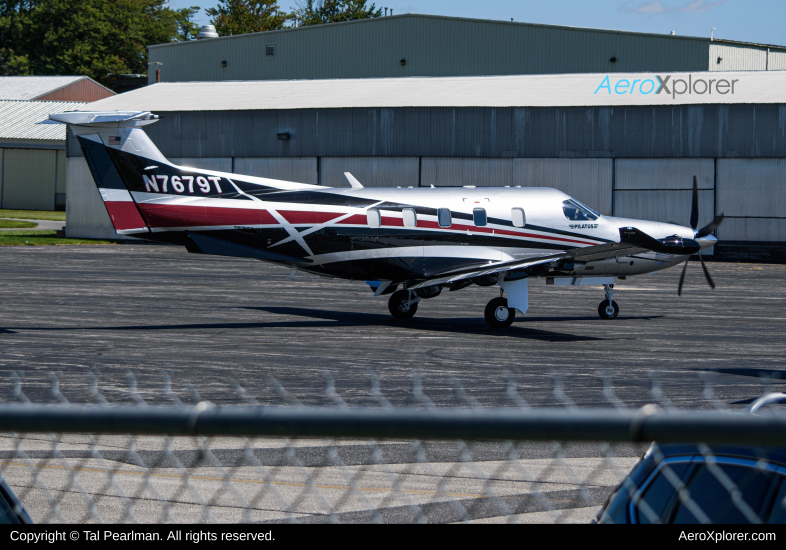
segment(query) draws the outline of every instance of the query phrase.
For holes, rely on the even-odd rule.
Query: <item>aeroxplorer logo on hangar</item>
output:
[[[607,74],[593,94],[624,95],[658,95],[664,93],[674,99],[682,95],[718,95],[735,94],[735,87],[739,81],[738,79],[714,78],[695,77],[694,75],[688,74],[686,79],[683,75],[679,77],[655,75],[654,78],[640,79],[621,78],[614,80]]]

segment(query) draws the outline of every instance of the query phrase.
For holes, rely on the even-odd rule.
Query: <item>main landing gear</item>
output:
[[[605,290],[606,299],[599,304],[598,309],[599,316],[603,319],[607,320],[614,319],[619,315],[619,306],[612,298],[614,294],[618,292],[613,290],[613,285],[608,285],[603,285]]]
[[[398,290],[392,294],[389,300],[388,305],[390,313],[397,319],[409,319],[414,316],[418,308],[418,304],[422,298],[414,292],[409,290]]]
[[[515,318],[515,309],[509,308],[507,298],[499,297],[491,300],[487,305],[485,309],[485,319],[489,326],[493,328],[506,328],[512,325]]]

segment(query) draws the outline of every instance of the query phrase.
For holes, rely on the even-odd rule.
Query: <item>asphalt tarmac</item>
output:
[[[191,403],[204,398],[219,403],[288,404],[376,406],[382,401],[372,390],[376,378],[381,396],[396,406],[505,406],[587,407],[640,406],[653,401],[664,407],[739,409],[766,391],[786,391],[784,288],[785,265],[708,263],[718,289],[707,288],[698,263],[690,265],[682,298],[676,292],[680,268],[619,282],[620,318],[603,322],[595,312],[603,296],[601,287],[556,287],[530,281],[530,311],[509,329],[495,332],[482,319],[483,307],[499,290],[475,286],[422,301],[415,319],[397,322],[387,313],[387,297],[374,298],[365,283],[324,279],[255,261],[190,254],[177,247],[136,245],[4,247],[0,250],[0,400],[44,402],[100,402],[94,390],[110,403]],[[98,510],[104,519],[122,519],[126,504],[120,494],[135,495],[135,517],[141,521],[160,520],[170,498],[171,520],[205,521],[199,495],[218,494],[229,466],[236,491],[213,502],[210,512],[217,521],[280,521],[286,517],[284,501],[298,501],[298,521],[326,521],[333,502],[342,504],[335,519],[345,522],[371,521],[376,507],[383,521],[506,521],[495,501],[484,496],[489,479],[520,522],[588,521],[643,450],[641,446],[616,446],[610,452],[599,445],[523,445],[518,448],[519,461],[509,461],[509,450],[492,443],[475,444],[470,450],[474,471],[460,472],[461,448],[429,443],[420,456],[410,442],[380,442],[382,464],[368,441],[340,441],[343,450],[330,454],[330,441],[292,440],[300,467],[283,460],[282,440],[252,441],[253,455],[263,463],[277,465],[275,480],[283,501],[260,500],[250,517],[237,502],[254,497],[264,476],[248,464],[235,462],[245,449],[237,439],[211,441],[212,461],[195,461],[195,440],[181,437],[163,452],[161,438],[141,438],[134,443],[141,462],[125,458],[126,441],[101,439],[96,448],[104,458],[96,461],[84,436],[64,436],[56,448],[48,437],[30,435],[18,440],[0,436],[2,475],[20,495],[36,520],[84,520],[87,508],[73,481],[98,498]],[[61,517],[51,516],[51,495],[58,495]],[[116,470],[116,486],[99,482],[110,469]],[[160,496],[141,494],[149,478]],[[39,469],[39,485],[31,481],[32,463]],[[19,459],[17,443],[28,452],[28,462]],[[173,393],[165,393],[164,377],[169,376]],[[184,478],[192,485],[181,492]],[[364,482],[352,485],[353,475]]]
[[[282,404],[293,398],[307,404],[336,404],[326,393],[328,375],[334,379],[336,395],[352,405],[378,405],[370,393],[372,373],[378,377],[381,393],[395,405],[432,403],[443,405],[515,406],[507,391],[509,371],[520,395],[531,406],[611,406],[615,398],[631,407],[654,401],[686,408],[740,407],[767,389],[785,389],[786,265],[707,263],[718,287],[710,290],[696,261],[690,265],[682,298],[676,294],[680,268],[619,282],[615,298],[622,312],[616,321],[600,320],[596,309],[603,297],[602,287],[547,287],[543,278],[530,283],[530,310],[509,329],[499,331],[489,328],[481,316],[487,301],[498,295],[498,289],[473,286],[421,302],[415,319],[396,321],[387,312],[387,297],[374,297],[365,283],[325,279],[299,272],[293,280],[289,269],[256,261],[190,254],[180,247],[136,245],[9,247],[0,248],[0,308],[0,395],[8,395],[14,385],[10,371],[22,372],[22,389],[34,402],[53,401],[50,373],[58,373],[61,393],[70,401],[88,401],[89,371],[100,379],[99,390],[111,402],[134,402],[127,373],[134,372],[140,396],[151,402],[162,401],[162,373],[169,373],[174,391],[187,403],[196,389],[201,398],[221,403],[242,401],[233,388],[232,378],[261,403]],[[289,395],[283,399],[270,378],[275,378]],[[650,394],[655,381],[662,399]],[[412,392],[418,377],[423,393]],[[611,387],[613,398],[604,391],[604,381]]]

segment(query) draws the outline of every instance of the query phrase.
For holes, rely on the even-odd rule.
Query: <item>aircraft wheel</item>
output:
[[[515,316],[515,309],[508,309],[508,302],[506,298],[499,297],[491,300],[487,305],[485,309],[485,317],[487,324],[493,328],[507,328],[513,323]]]
[[[602,319],[614,319],[618,316],[619,312],[619,308],[618,304],[614,301],[604,300],[598,307],[598,313]]]
[[[388,305],[390,313],[397,319],[411,319],[415,314],[418,307],[418,302],[410,303],[410,293],[406,290],[399,290],[392,294],[389,300]]]

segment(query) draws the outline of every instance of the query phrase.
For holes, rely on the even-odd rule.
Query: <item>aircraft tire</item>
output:
[[[418,308],[418,304],[414,303],[406,306],[407,301],[409,301],[409,292],[405,290],[400,290],[393,293],[390,298],[388,304],[389,311],[394,318],[399,319],[409,319],[414,316]]]
[[[485,309],[485,319],[489,326],[493,328],[506,328],[512,325],[515,318],[515,309],[508,309],[508,302],[506,298],[497,297],[491,300],[487,305]]]
[[[605,320],[609,320],[617,318],[619,311],[619,306],[615,301],[611,300],[611,307],[614,311],[610,313],[607,308],[609,307],[609,300],[603,300],[598,307],[598,312],[600,317]]]

